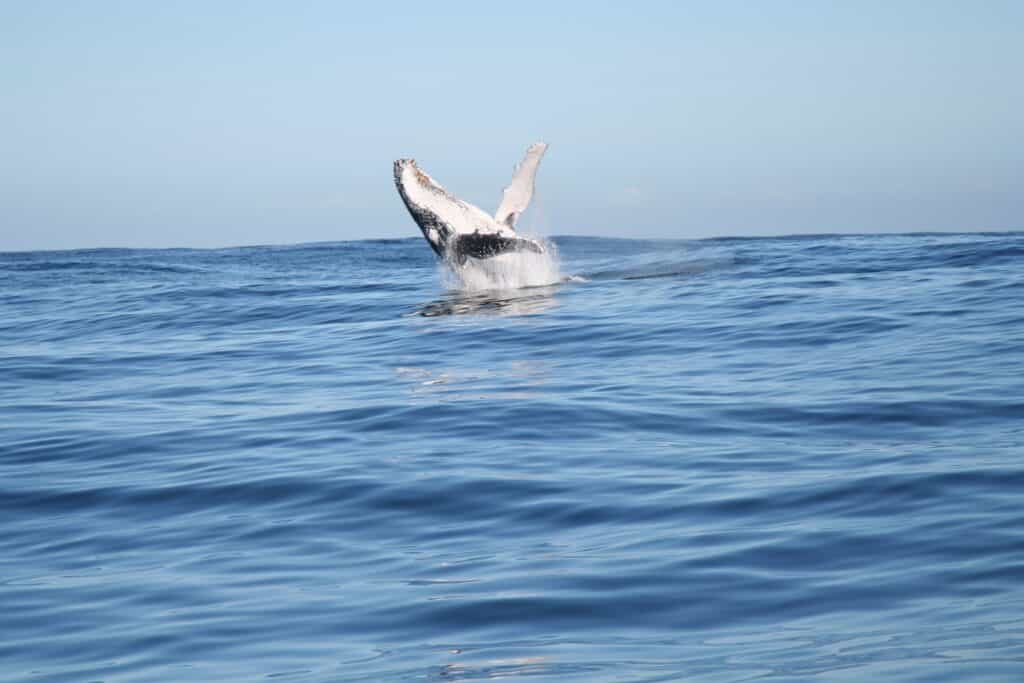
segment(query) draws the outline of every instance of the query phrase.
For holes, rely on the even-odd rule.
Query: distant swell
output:
[[[544,255],[508,254],[449,271],[420,238],[204,250],[84,250],[0,255],[0,681],[466,681],[518,676],[547,681],[1024,681],[1024,233],[967,233],[662,240],[558,237]]]

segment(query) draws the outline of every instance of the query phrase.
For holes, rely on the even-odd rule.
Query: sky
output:
[[[539,172],[535,205],[519,225],[532,233],[672,238],[803,233],[1024,230],[1024,3],[1015,1],[701,2],[442,2],[153,2],[0,0],[0,250],[112,247],[203,247],[419,236],[393,188],[391,161],[410,156],[453,193],[492,212],[522,152],[536,139],[551,145]]]

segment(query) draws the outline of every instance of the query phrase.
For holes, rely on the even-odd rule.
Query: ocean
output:
[[[532,681],[1024,681],[1024,232],[666,240],[556,237],[557,259],[482,279],[447,276],[421,238],[203,250],[93,250],[0,253],[0,680],[7,682],[296,681],[472,681],[518,677]]]

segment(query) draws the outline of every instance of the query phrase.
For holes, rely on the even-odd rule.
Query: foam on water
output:
[[[509,252],[486,259],[469,258],[462,264],[449,263],[450,269],[445,266],[442,278],[451,288],[466,291],[506,290],[549,285],[562,281],[559,259],[556,246],[548,241],[538,240],[544,247],[545,251],[541,253],[526,251]]]

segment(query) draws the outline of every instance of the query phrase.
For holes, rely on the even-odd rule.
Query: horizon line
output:
[[[861,232],[818,232],[747,235],[742,234],[694,237],[675,237],[613,236],[578,233],[563,233],[547,236],[542,239],[584,238],[619,241],[678,242],[724,241],[735,240],[805,239],[837,237],[892,236],[962,235],[990,235],[1024,233],[1024,228],[957,230],[924,230]],[[397,242],[422,239],[418,234],[401,237],[388,237],[335,240],[317,240],[305,242],[282,242],[193,247],[189,246],[106,246],[27,249],[0,249],[0,255],[19,254],[107,251],[214,251],[240,249],[287,248],[332,245],[365,242]]]

